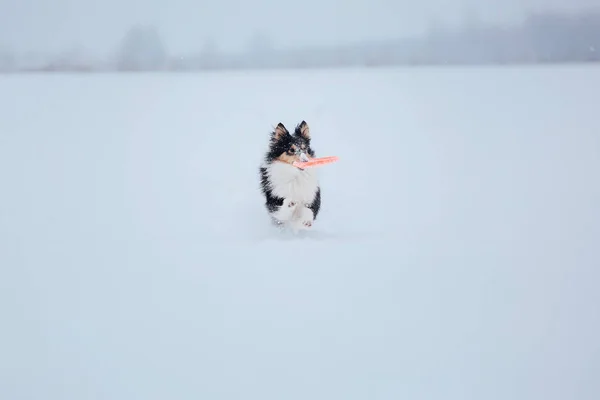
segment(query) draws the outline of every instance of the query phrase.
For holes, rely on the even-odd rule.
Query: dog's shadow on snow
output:
[[[372,232],[337,231],[333,229],[324,221],[320,223],[315,223],[310,230],[299,230],[297,233],[290,229],[280,227],[273,224],[271,219],[265,211],[259,206],[245,204],[237,209],[236,216],[237,229],[232,229],[229,239],[250,244],[257,244],[265,242],[292,242],[296,241],[317,242],[328,241],[351,242],[361,241],[374,239],[382,235]]]
[[[310,230],[301,230],[297,232],[274,225],[264,206],[260,197],[249,200],[247,196],[241,196],[230,203],[232,213],[222,218],[218,232],[212,232],[222,240],[248,244],[258,244],[264,242],[291,242],[295,241],[316,242],[324,241],[357,242],[380,239],[385,235],[381,232],[366,231],[346,226],[336,226],[324,212]]]
[[[229,227],[228,228],[222,227],[220,236],[224,236],[223,239],[228,240],[247,242],[260,242],[272,240],[284,241],[305,240],[322,240],[335,238],[335,235],[325,231],[317,224],[310,230],[301,230],[295,233],[290,229],[279,227],[274,224],[271,219],[262,206],[252,203],[238,203]]]

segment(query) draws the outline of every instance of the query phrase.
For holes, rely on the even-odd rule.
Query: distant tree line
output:
[[[593,11],[585,13],[574,14],[550,13],[531,14],[522,24],[506,28],[475,23],[456,31],[438,29],[431,31],[425,41],[426,45],[422,47],[418,40],[414,44],[425,50],[413,52],[415,63],[455,63],[462,64],[483,63],[485,64],[595,62],[600,61],[600,12]]]
[[[153,26],[134,26],[126,33],[113,56],[105,60],[86,57],[81,49],[74,49],[52,57],[23,57],[7,48],[0,46],[0,71],[187,71],[217,69],[286,68],[313,68],[355,66],[426,65],[453,64],[457,65],[543,63],[600,62],[600,11],[595,10],[578,13],[543,13],[531,14],[521,23],[511,26],[497,26],[471,21],[458,28],[446,28],[438,24],[433,26],[427,34],[418,37],[359,43],[347,46],[314,47],[279,50],[274,47],[269,37],[259,33],[250,38],[247,51],[236,54],[230,54],[219,51],[217,42],[209,37],[197,53],[188,55],[171,55],[157,28]]]

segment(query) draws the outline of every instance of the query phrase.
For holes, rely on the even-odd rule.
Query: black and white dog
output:
[[[309,126],[303,121],[295,127],[294,135],[291,135],[283,124],[279,123],[271,134],[269,148],[260,169],[261,189],[265,199],[265,205],[269,214],[276,225],[290,228],[295,231],[311,228],[319,212],[321,204],[321,192],[315,168],[302,169],[293,165],[294,161],[307,161],[315,156],[311,144],[311,138]]]

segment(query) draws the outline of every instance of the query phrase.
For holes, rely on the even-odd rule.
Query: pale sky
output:
[[[82,45],[86,50],[103,54],[114,50],[128,28],[134,23],[152,23],[158,25],[170,52],[191,52],[201,49],[206,37],[214,38],[221,49],[232,50],[244,49],[254,32],[261,31],[271,36],[277,47],[322,44],[335,44],[367,39],[404,36],[424,31],[433,19],[454,22],[461,19],[468,7],[477,12],[481,19],[491,21],[514,21],[528,11],[547,9],[573,9],[600,5],[600,0],[349,0],[281,0],[144,0],[0,0],[0,44],[19,51],[56,52]]]

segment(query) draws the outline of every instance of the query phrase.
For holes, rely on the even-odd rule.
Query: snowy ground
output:
[[[0,76],[0,398],[8,400],[292,399],[587,400],[600,398],[600,133],[598,121],[600,69],[588,67],[476,68],[215,73],[202,75]],[[272,126],[281,121],[290,127],[304,119],[310,124],[317,155],[339,155],[339,163],[320,169],[324,206],[311,234],[296,238],[271,231],[258,191],[257,170]]]

